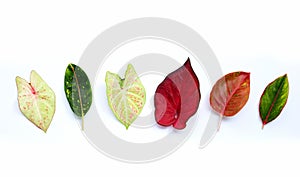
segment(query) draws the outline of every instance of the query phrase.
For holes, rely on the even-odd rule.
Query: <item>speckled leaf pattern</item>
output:
[[[65,73],[64,84],[64,88],[66,96],[67,99],[72,110],[75,114],[76,115],[82,119],[82,130],[84,130],[84,117],[90,108],[90,107],[92,103],[92,91],[89,79],[85,72],[78,66],[74,64],[70,63],[67,67]]]
[[[116,117],[127,129],[138,116],[141,112],[145,103],[146,99],[146,92],[144,87],[133,67],[131,64],[129,64],[126,71],[124,79],[121,79],[119,75],[107,71],[105,80],[106,84],[106,91],[107,95],[108,103],[112,111]]]
[[[233,116],[239,112],[244,106],[247,102],[249,97],[250,89],[250,73],[244,72],[234,72],[226,75],[218,80],[215,85],[214,85],[210,94],[210,104],[213,109],[221,115],[221,117],[226,116],[228,117]]]
[[[289,90],[289,84],[287,74],[285,74],[272,82],[266,87],[261,97],[259,107],[259,111],[263,126],[272,121],[276,119],[280,114],[286,104],[288,98]]]
[[[46,132],[49,127],[55,112],[55,94],[51,88],[47,84],[36,72],[37,71],[32,71],[30,77],[30,83],[18,76],[16,78],[16,82],[18,93],[18,101],[19,107],[24,116],[29,120],[35,125],[46,133]]]

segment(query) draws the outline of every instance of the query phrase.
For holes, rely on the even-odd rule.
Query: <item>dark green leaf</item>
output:
[[[67,68],[66,69],[64,81],[64,88],[66,96],[66,97],[73,112],[82,119],[82,129],[84,129],[84,122],[83,118],[88,111],[92,103],[92,91],[90,83],[88,77],[84,71],[78,66],[74,64],[69,64]]]
[[[261,97],[259,107],[260,116],[262,121],[263,126],[270,122],[274,120],[278,117],[285,105],[287,101],[289,92],[289,86],[287,74],[285,74],[272,82],[266,87]]]

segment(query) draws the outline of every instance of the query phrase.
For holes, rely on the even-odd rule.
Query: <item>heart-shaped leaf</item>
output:
[[[119,75],[107,71],[105,80],[106,84],[106,92],[109,106],[116,117],[127,129],[138,116],[141,112],[145,103],[146,99],[146,91],[132,65],[128,64],[124,79],[121,79]]]
[[[288,98],[289,90],[289,84],[287,74],[285,74],[272,82],[266,87],[260,99],[259,110],[261,119],[263,124],[262,128],[268,123],[276,119],[280,114],[286,104]]]
[[[67,99],[72,110],[75,114],[76,115],[82,119],[82,130],[84,130],[84,117],[85,115],[88,111],[89,110],[92,103],[92,91],[89,79],[85,72],[78,66],[74,64],[69,64],[66,69],[65,73],[64,82],[64,88],[66,96]]]
[[[226,75],[218,80],[213,87],[211,92],[210,95],[210,104],[213,109],[214,110],[222,116],[220,117],[227,116],[233,116],[239,112],[244,106],[247,102],[249,97],[250,89],[250,73],[242,72],[234,72]]]
[[[16,82],[18,93],[18,101],[19,107],[24,116],[35,125],[46,133],[47,130],[51,122],[55,112],[55,94],[51,88],[47,84],[35,71],[32,71],[30,77],[30,83],[18,76],[16,78]]]
[[[201,97],[199,86],[199,81],[191,66],[190,59],[188,58],[184,65],[175,71],[169,74],[157,88],[155,94],[154,98],[155,110],[155,117],[157,123],[163,126],[168,126],[173,125],[174,128],[179,129],[183,129],[186,127],[186,123],[191,116],[195,114],[198,108]]]

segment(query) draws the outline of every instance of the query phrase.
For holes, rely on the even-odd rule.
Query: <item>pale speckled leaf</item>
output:
[[[24,116],[40,129],[46,132],[49,127],[55,112],[55,94],[51,88],[47,84],[36,72],[37,71],[32,71],[30,77],[30,83],[18,76],[16,78],[16,82],[18,93],[18,101],[19,107]]]
[[[116,117],[127,129],[138,116],[141,112],[145,103],[146,99],[146,91],[132,65],[129,64],[126,71],[124,79],[121,79],[119,75],[107,71],[105,80],[106,84],[106,91],[107,95],[108,103],[112,111]]]

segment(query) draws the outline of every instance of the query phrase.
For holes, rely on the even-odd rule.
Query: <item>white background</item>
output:
[[[1,83],[0,150],[0,176],[52,176],[56,175],[81,176],[110,176],[114,175],[137,176],[210,176],[214,175],[225,176],[299,176],[300,122],[298,113],[300,82],[299,76],[300,56],[300,4],[296,1],[255,0],[249,1],[236,0],[220,1],[213,0],[207,1],[191,1],[157,0],[147,1],[135,0],[117,1],[113,0],[105,1],[50,1],[46,2],[38,1],[1,1],[0,2],[0,77]],[[218,58],[224,73],[240,70],[251,72],[251,94],[248,103],[240,113],[231,119],[223,121],[220,131],[212,142],[204,149],[198,148],[202,130],[196,130],[184,146],[171,155],[159,161],[146,164],[128,164],[111,159],[100,153],[89,144],[81,133],[79,126],[71,113],[63,91],[63,79],[65,68],[69,62],[76,63],[87,46],[96,36],[106,29],[120,22],[134,18],[145,17],[149,16],[162,17],[173,19],[188,25],[199,33],[210,45]],[[28,80],[31,69],[36,69],[57,94],[57,111],[47,134],[34,127],[22,116],[17,106],[17,95],[14,78],[18,75]],[[268,125],[262,131],[258,113],[258,103],[261,94],[266,85],[277,77],[288,72],[290,84],[290,95],[287,105],[278,119]],[[208,107],[207,103],[208,93],[203,93],[201,103]]]

